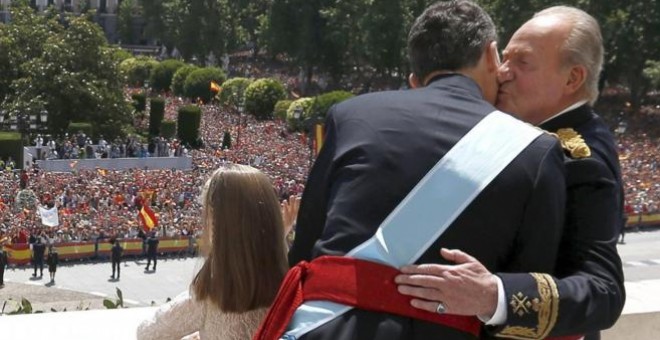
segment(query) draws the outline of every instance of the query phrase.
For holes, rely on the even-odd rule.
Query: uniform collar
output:
[[[564,110],[541,123],[538,126],[547,131],[555,131],[561,128],[578,126],[590,119],[592,115],[590,107],[586,105],[587,101],[583,100],[576,103],[568,107]]]
[[[571,105],[560,112],[556,114],[545,120],[539,124],[537,125],[542,125],[560,116],[565,113],[575,109],[587,103],[587,100],[581,100]]]

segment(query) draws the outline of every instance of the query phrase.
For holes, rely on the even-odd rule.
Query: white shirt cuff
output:
[[[488,326],[496,326],[501,325],[505,323],[507,318],[506,299],[502,279],[495,275],[498,289],[498,301],[497,306],[495,312],[492,317],[484,316],[478,316],[478,318]]]

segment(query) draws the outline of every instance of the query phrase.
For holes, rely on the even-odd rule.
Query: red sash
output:
[[[388,313],[436,323],[478,336],[481,328],[481,322],[475,317],[431,313],[410,306],[410,297],[400,294],[393,278],[400,273],[396,268],[358,259],[345,257],[322,256],[309,263],[303,261],[289,270],[280,288],[277,297],[252,340],[269,340],[278,339],[282,336],[296,309],[306,301],[315,300],[326,300],[370,311]]]

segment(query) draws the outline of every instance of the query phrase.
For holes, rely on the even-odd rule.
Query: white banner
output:
[[[50,209],[46,209],[40,206],[38,207],[39,215],[41,216],[42,224],[43,224],[50,227],[54,227],[59,225],[58,211],[56,206]]]

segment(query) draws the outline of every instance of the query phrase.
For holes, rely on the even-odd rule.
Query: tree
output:
[[[131,44],[135,43],[136,39],[133,35],[133,15],[137,12],[140,5],[134,0],[123,0],[119,6],[117,18],[118,31],[121,41],[125,44]]]
[[[73,17],[66,29],[56,20],[57,16],[48,13],[44,16],[38,15],[26,6],[17,5],[12,8],[12,22],[5,27],[1,40],[9,43],[4,45],[1,53],[11,56],[10,61],[15,70],[7,76],[3,73],[2,81],[9,86],[4,96],[2,107],[7,108],[11,116],[20,112],[37,113],[46,108],[49,113],[48,127],[53,134],[63,134],[71,121],[92,123],[95,131],[103,131],[106,136],[121,135],[123,127],[130,122],[129,105],[124,98],[122,90],[123,85],[118,66],[116,48],[109,46],[99,26],[90,22],[84,17]]]

